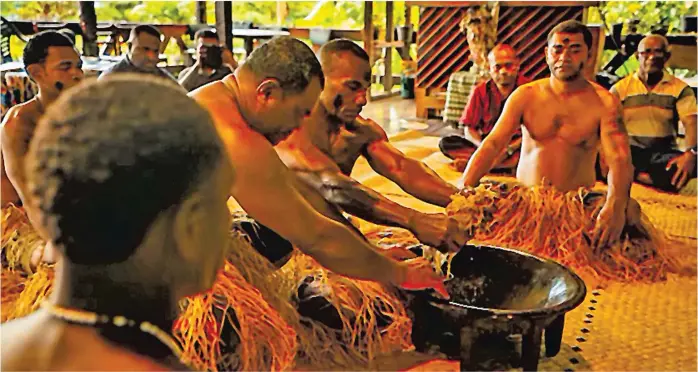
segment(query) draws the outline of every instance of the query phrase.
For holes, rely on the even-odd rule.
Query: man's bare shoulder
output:
[[[14,134],[28,126],[35,126],[36,122],[40,116],[38,102],[34,99],[11,107],[6,114],[3,120],[2,125],[3,134],[10,135]]]
[[[33,363],[36,355],[36,346],[32,335],[38,324],[44,320],[39,311],[30,315],[9,321],[0,326],[0,358],[2,370],[26,370],[37,369],[38,365]]]
[[[358,128],[356,132],[360,135],[365,136],[367,143],[373,142],[377,140],[388,140],[387,134],[383,128],[377,123],[373,120],[368,118],[364,118],[360,116],[356,117],[355,124]]]
[[[38,108],[38,103],[30,101],[21,105],[13,106],[8,112],[3,120],[2,125],[0,129],[3,146],[8,146],[8,148],[18,148],[14,146],[21,146],[26,149],[32,137],[38,121],[41,115]],[[5,148],[6,153],[12,155],[13,151],[9,151]]]
[[[512,93],[512,97],[519,102],[529,102],[538,98],[543,98],[544,94],[548,88],[548,79],[540,79],[529,82],[518,87]]]
[[[187,95],[192,98],[198,102],[209,102],[221,100],[229,95],[221,93],[225,88],[222,81],[218,81],[207,84],[189,92]]]
[[[620,105],[620,100],[615,95],[605,88],[597,83],[589,80],[589,82],[594,92],[599,98],[604,108],[611,109],[618,108]]]

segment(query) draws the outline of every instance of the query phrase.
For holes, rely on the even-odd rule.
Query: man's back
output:
[[[2,126],[0,130],[2,134],[1,158],[3,163],[1,172],[2,184],[2,206],[11,203],[19,204],[22,190],[16,190],[23,187],[24,177],[24,170],[23,166],[25,157],[37,123],[43,110],[40,102],[35,98],[25,103],[12,107],[5,116]]]
[[[599,139],[599,129],[602,118],[609,112],[607,108],[614,97],[598,85],[591,83],[579,91],[571,93],[556,93],[551,88],[548,79],[542,79],[519,88],[519,96],[524,101],[519,101],[523,131],[522,155],[517,172],[517,179],[530,186],[539,184],[544,178],[563,191],[574,189],[583,186],[593,186],[595,179],[594,167]]]
[[[113,346],[100,337],[93,328],[67,324],[57,320],[41,310],[25,317],[10,321],[2,325],[1,336],[1,370],[8,370],[168,370],[165,367],[120,347]]]

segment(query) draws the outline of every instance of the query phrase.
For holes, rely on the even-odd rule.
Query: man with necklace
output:
[[[98,82],[94,81],[70,92],[50,107],[39,123],[27,157],[27,190],[24,199],[35,213],[34,225],[56,248],[60,257],[52,294],[39,311],[2,325],[2,368],[8,370],[149,370],[184,369],[178,344],[170,335],[180,299],[209,289],[222,263],[228,240],[229,215],[225,202],[233,176],[227,157],[208,113],[179,90],[162,79],[124,74]],[[154,104],[141,104],[154,96],[163,98]]]

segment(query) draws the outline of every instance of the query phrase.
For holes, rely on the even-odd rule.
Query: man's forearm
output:
[[[608,189],[607,193],[606,206],[616,209],[625,209],[627,205],[630,195],[630,189],[632,182],[632,176],[634,172],[634,167],[629,159],[615,159],[609,163],[608,184]]]
[[[400,178],[397,183],[407,193],[419,199],[438,206],[445,207],[451,202],[451,196],[458,192],[457,188],[444,180],[430,168],[423,163],[413,159],[404,159]]]
[[[406,280],[406,267],[394,260],[382,254],[368,243],[362,240],[355,234],[337,222],[332,221],[332,225],[322,229],[316,241],[316,247],[309,254],[323,266],[332,271],[345,276],[363,280],[370,280],[388,284],[399,285]]]
[[[495,161],[501,152],[494,144],[488,141],[484,141],[482,146],[477,149],[468,163],[463,176],[463,186],[470,186],[472,187],[477,185],[482,177],[493,167]]]
[[[337,206],[346,212],[350,214],[376,224],[403,228],[411,230],[411,216],[418,212],[402,206],[386,198],[382,195],[352,179],[340,173],[330,171],[322,172],[295,171],[299,179],[321,194],[326,201]]]

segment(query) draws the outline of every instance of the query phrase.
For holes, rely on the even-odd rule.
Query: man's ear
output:
[[[262,100],[264,102],[271,100],[275,100],[280,101],[282,98],[283,92],[278,80],[274,79],[264,79],[258,86],[256,91],[258,100]]]
[[[194,192],[181,202],[175,212],[174,221],[172,225],[172,232],[176,246],[177,254],[184,260],[188,262],[195,262],[198,254],[197,250],[202,249],[198,245],[201,240],[201,235],[203,232],[201,227],[204,222],[204,212],[201,196],[198,192]]]
[[[42,78],[44,73],[44,69],[40,65],[35,63],[30,65],[26,67],[26,71],[29,76],[32,80],[35,80],[38,76],[38,78]]]

